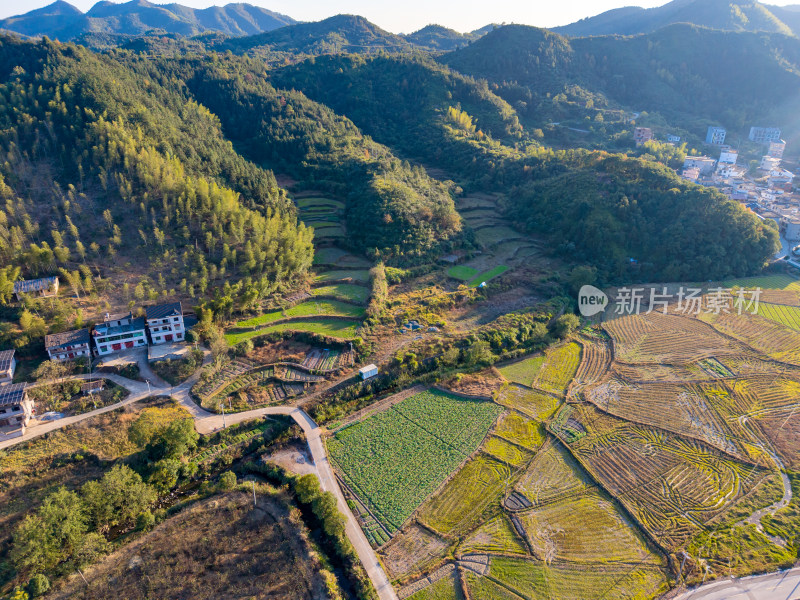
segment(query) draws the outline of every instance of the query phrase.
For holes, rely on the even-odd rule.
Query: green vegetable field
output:
[[[347,483],[390,531],[396,531],[413,512],[479,445],[502,410],[493,403],[460,399],[438,391],[430,390],[413,396],[387,410],[339,432],[328,442],[329,453]]]

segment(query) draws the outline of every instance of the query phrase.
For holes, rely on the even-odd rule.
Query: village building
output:
[[[15,353],[14,349],[8,350],[0,351],[0,383],[12,382],[14,375],[16,366]]]
[[[780,140],[776,142],[770,142],[768,149],[767,155],[772,157],[781,159],[783,158],[786,146],[786,141]]]
[[[59,281],[58,277],[51,277],[29,280],[21,280],[14,282],[13,291],[18,301],[22,301],[23,296],[40,297],[51,297],[57,295],[59,287]]]
[[[21,383],[17,384],[12,384],[0,387],[0,428],[5,428],[9,427],[18,428],[25,428],[32,417],[34,413],[34,402],[29,398],[26,389],[26,384]]]
[[[769,156],[763,156],[760,165],[760,169],[763,171],[771,171],[779,169],[781,163],[781,159]]]
[[[785,217],[781,220],[780,227],[781,233],[786,240],[791,242],[800,241],[800,217]]]
[[[82,357],[90,357],[90,337],[88,329],[82,329],[53,334],[50,334],[45,337],[45,348],[51,360],[63,362]]]
[[[667,142],[671,144],[675,144],[680,143],[681,139],[681,137],[673,134],[669,134],[667,137]]]
[[[359,369],[359,374],[362,380],[367,380],[377,376],[379,371],[378,372],[378,368],[375,364],[371,364],[366,366]]]
[[[701,176],[710,175],[714,172],[716,164],[714,159],[707,156],[690,156],[685,159],[683,167],[685,170],[696,168]]]
[[[715,145],[724,145],[727,133],[726,129],[719,127],[710,126],[707,131],[706,144]]]
[[[644,145],[647,142],[653,139],[654,135],[652,129],[644,127],[636,127],[634,131],[634,141],[637,147]]]
[[[781,131],[779,128],[769,127],[751,127],[749,135],[749,139],[755,143],[764,144],[768,144],[772,142],[777,142],[781,140]]]
[[[131,312],[118,315],[111,315],[107,313],[102,324],[95,325],[93,336],[97,356],[105,356],[119,351],[148,345],[145,329],[145,318],[134,318]]]
[[[176,341],[183,341],[185,338],[185,329],[181,303],[177,302],[146,307],[146,321],[152,342],[154,345]]]

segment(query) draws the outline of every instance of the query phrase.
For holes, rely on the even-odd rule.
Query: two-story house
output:
[[[73,360],[80,357],[90,357],[90,337],[88,329],[82,329],[53,334],[50,334],[45,337],[45,347],[51,360],[60,361],[64,361]]]
[[[145,307],[147,325],[153,345],[177,341],[183,341],[185,337],[185,330],[181,304],[180,302],[171,303]]]
[[[34,403],[28,396],[26,390],[26,384],[20,383],[0,387],[0,427],[18,427],[22,428],[26,427],[33,415],[34,411]]]
[[[94,327],[93,336],[97,356],[105,356],[123,350],[148,345],[145,329],[145,320],[141,318],[134,318],[130,312],[125,314],[115,315],[106,314],[103,323]]]
[[[0,351],[0,383],[12,382],[14,376],[16,364],[15,355],[15,349]]]

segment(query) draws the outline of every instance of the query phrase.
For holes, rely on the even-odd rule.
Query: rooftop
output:
[[[106,324],[99,324],[95,326],[94,333],[95,336],[106,336],[115,335],[137,331],[143,331],[145,328],[145,322],[144,318],[132,319],[132,322],[128,324],[116,326],[110,326]]]
[[[45,337],[45,349],[52,349],[69,345],[88,344],[90,340],[89,332],[88,329],[83,329],[51,334],[50,334]]]
[[[0,406],[18,405],[24,400],[26,383],[19,383],[17,384],[10,384],[0,388]]]
[[[11,349],[11,350],[0,351],[0,372],[6,372],[10,367],[15,354],[15,350]]]
[[[176,302],[146,307],[146,320],[157,319],[162,319],[167,317],[178,316],[182,316],[182,308],[180,302]]]
[[[15,293],[29,293],[48,289],[56,284],[58,278],[54,276],[45,278],[30,280],[21,280],[14,282],[13,291]]]

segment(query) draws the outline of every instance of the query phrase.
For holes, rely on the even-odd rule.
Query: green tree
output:
[[[570,312],[557,318],[553,324],[552,327],[553,334],[557,337],[562,339],[568,336],[580,326],[580,318]]]
[[[315,475],[311,474],[307,474],[298,478],[295,483],[294,489],[300,502],[306,504],[313,502],[321,493],[319,481]]]
[[[226,471],[220,476],[219,485],[219,489],[225,491],[229,491],[233,489],[236,485],[237,481],[236,475],[231,471]]]
[[[160,493],[165,494],[174,488],[177,484],[181,463],[175,459],[164,458],[155,463],[148,478],[148,483],[156,488]]]
[[[44,574],[35,574],[30,580],[27,587],[28,592],[32,598],[37,598],[44,595],[48,591],[50,590],[51,585],[49,580]]]
[[[144,483],[140,475],[125,465],[118,464],[105,474],[102,479],[88,482],[81,489],[81,493],[88,511],[90,522],[101,532],[120,524],[132,521],[156,500],[156,493],[151,487]]]

